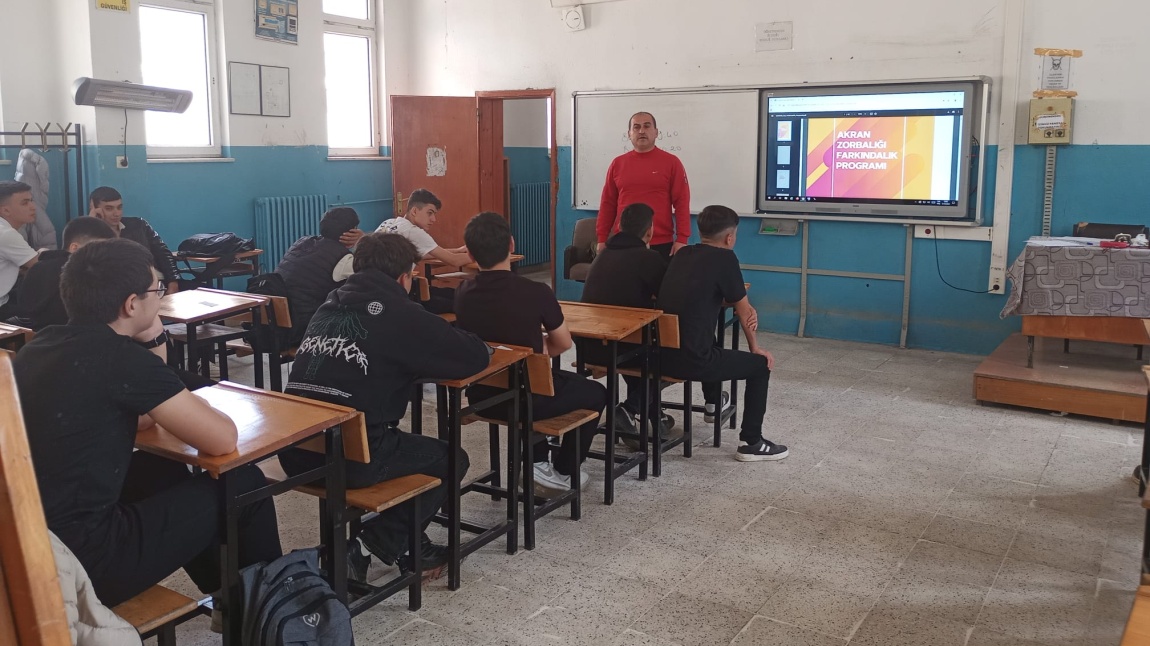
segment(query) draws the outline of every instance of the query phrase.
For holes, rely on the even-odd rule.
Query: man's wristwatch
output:
[[[168,339],[168,334],[166,330],[161,333],[161,334],[151,341],[136,341],[140,346],[146,349],[152,349],[158,347],[167,343]]]

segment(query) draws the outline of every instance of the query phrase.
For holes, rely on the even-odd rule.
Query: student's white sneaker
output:
[[[550,462],[535,462],[534,468],[535,493],[540,496],[547,497],[553,496],[564,493],[570,489],[570,477],[562,475],[555,470]]]
[[[724,391],[721,394],[721,408],[720,417],[724,423],[733,411],[733,405],[730,400],[730,394]],[[712,424],[715,422],[715,404],[706,402],[705,407],[704,419],[705,423]]]

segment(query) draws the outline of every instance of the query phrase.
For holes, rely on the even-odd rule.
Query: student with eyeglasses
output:
[[[48,527],[72,550],[90,577],[96,594],[109,607],[132,598],[182,568],[205,594],[219,590],[219,482],[205,473],[194,476],[184,464],[133,450],[137,431],[157,423],[180,440],[208,455],[225,455],[236,449],[237,428],[231,419],[191,393],[165,361],[167,348],[158,309],[168,287],[153,267],[151,251],[128,239],[94,241],[74,252],[62,269],[60,292],[69,322],[47,327],[15,355],[14,371],[37,479]],[[239,521],[239,566],[272,561],[282,555],[273,500],[268,499],[243,507]],[[229,477],[239,495],[267,484],[258,468],[246,465]]]

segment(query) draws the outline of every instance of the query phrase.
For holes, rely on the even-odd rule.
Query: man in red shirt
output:
[[[685,170],[680,160],[674,155],[656,147],[658,132],[655,118],[648,112],[638,112],[630,118],[628,136],[635,150],[614,158],[608,170],[601,198],[596,227],[599,251],[603,250],[608,237],[618,229],[619,215],[626,206],[636,203],[645,203],[654,209],[653,232],[650,247],[668,258],[687,244],[690,233],[690,192]]]

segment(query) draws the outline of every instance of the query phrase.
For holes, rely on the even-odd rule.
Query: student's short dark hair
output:
[[[437,210],[442,209],[442,203],[439,198],[430,191],[426,189],[420,188],[412,192],[408,199],[407,206],[408,210],[415,208],[420,208],[427,205],[431,205],[435,206]]]
[[[700,213],[697,219],[697,225],[701,237],[707,239],[715,239],[729,230],[737,228],[739,221],[737,213],[728,207],[719,205],[711,205],[704,208]]]
[[[625,207],[620,217],[620,230],[639,238],[642,238],[652,226],[654,212],[651,206],[644,203],[634,203]]]
[[[71,255],[63,268],[60,285],[60,294],[70,322],[84,324],[109,324],[118,319],[121,306],[131,294],[144,295],[148,290],[155,289],[158,283],[153,271],[153,258],[149,249],[131,240],[118,238],[93,242],[84,246]]]
[[[72,220],[65,226],[63,233],[63,245],[66,250],[72,243],[85,243],[89,241],[111,239],[116,237],[110,226],[104,221],[94,217],[83,216]]]
[[[98,207],[101,203],[122,200],[121,194],[114,188],[106,186],[102,186],[95,189],[90,193],[89,202],[91,207]]]
[[[27,184],[22,182],[8,180],[10,181],[0,181],[0,205],[6,203],[9,198],[20,193],[31,192],[31,187]]]
[[[646,115],[650,117],[652,122],[652,125],[657,128],[657,123],[656,119],[652,113],[644,111],[634,113],[629,119],[628,124],[628,130],[630,130],[633,121],[637,116],[642,115]]]
[[[366,269],[376,269],[394,279],[412,271],[414,265],[420,257],[414,245],[400,234],[378,232],[366,235],[360,239],[353,253],[353,272],[359,272]]]
[[[346,232],[357,227],[360,222],[357,212],[353,208],[347,207],[335,207],[330,209],[322,216],[320,224],[320,233],[322,237],[337,241]]]
[[[488,269],[503,261],[509,256],[512,237],[508,223],[502,215],[492,212],[482,212],[471,218],[465,227],[464,236],[465,245],[481,269]]]

